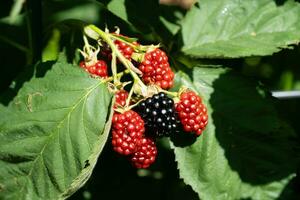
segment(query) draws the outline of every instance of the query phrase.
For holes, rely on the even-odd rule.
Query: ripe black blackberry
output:
[[[143,119],[145,123],[145,134],[152,137],[156,137],[169,136],[172,134],[177,132],[177,128],[180,123],[177,116],[174,104],[174,101],[165,94],[161,92],[150,97],[143,101],[137,106],[136,110],[140,115]]]

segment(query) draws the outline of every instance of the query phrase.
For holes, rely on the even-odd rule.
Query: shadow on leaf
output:
[[[214,90],[210,98],[210,103],[213,110],[212,115],[215,127],[215,131],[216,137],[222,147],[225,151],[225,155],[231,168],[238,173],[242,180],[251,184],[264,184],[283,179],[296,171],[297,162],[295,158],[295,136],[292,130],[278,118],[275,108],[273,106],[273,99],[266,94],[255,82],[231,71],[219,75],[220,76],[212,82]]]
[[[172,143],[177,147],[184,147],[192,145],[197,139],[197,138],[194,134],[184,133],[183,131],[181,132],[180,133],[171,135],[170,140],[171,138]]]

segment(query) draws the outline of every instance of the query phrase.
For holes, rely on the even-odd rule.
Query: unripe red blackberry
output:
[[[141,102],[136,108],[136,110],[141,116],[144,120],[145,123],[146,135],[153,137],[169,136],[173,133],[177,132],[177,126],[180,122],[177,117],[174,105],[174,101],[170,98],[164,93],[160,93],[152,96]]]
[[[176,110],[178,114],[180,120],[183,127],[184,131],[188,132],[192,132],[196,134],[197,136],[201,135],[206,126],[208,122],[208,118],[207,109],[203,103],[201,97],[198,96],[195,92],[191,91],[184,91],[180,96],[180,100],[176,105]]]
[[[168,60],[168,58],[164,51],[161,50],[157,48],[152,51],[146,53],[144,57],[144,60],[140,63],[139,68],[139,70],[143,73],[142,77],[143,81],[147,84],[153,83],[159,86],[164,89],[168,89],[172,87],[173,85],[174,74],[170,67]]]
[[[137,150],[133,155],[132,153],[131,162],[136,168],[148,168],[153,162],[154,164],[157,154],[157,148],[154,141],[152,139],[148,138],[144,138],[138,141]]]
[[[81,61],[79,64],[80,67],[85,69],[86,67],[85,61]]]
[[[128,92],[126,90],[122,89],[118,91],[117,91],[115,95],[115,106],[113,107],[117,107],[119,106],[123,107],[125,106],[128,95]]]
[[[81,62],[80,63],[80,67],[84,68],[85,70],[91,74],[99,76],[104,78],[108,77],[107,65],[105,61],[101,60],[98,60],[97,62],[91,65],[87,65],[87,63],[83,61]]]
[[[118,49],[126,59],[131,60],[131,57],[134,51],[134,50],[131,46],[120,40],[116,39],[115,38],[114,43]],[[110,47],[105,43],[104,45],[103,43],[103,48],[101,52],[102,55],[106,57],[110,60],[112,59],[112,53]],[[136,45],[138,43],[134,42],[132,44]],[[118,34],[114,34],[113,32],[113,34],[118,36]],[[126,37],[126,36],[121,35],[121,36]]]
[[[115,40],[114,42],[118,49],[123,55],[126,59],[131,60],[131,55],[132,55],[134,50],[133,49],[132,47],[123,42],[119,40]]]
[[[120,154],[125,155],[129,155],[137,151],[137,143],[144,135],[145,128],[144,127],[144,122],[142,118],[141,118],[139,114],[131,110],[130,110],[123,113],[114,113],[112,121],[112,141],[113,149]]]

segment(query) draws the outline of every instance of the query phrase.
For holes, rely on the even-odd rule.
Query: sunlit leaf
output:
[[[98,79],[90,78],[81,68],[66,63],[60,60],[44,77],[33,79],[24,85],[8,108],[0,107],[6,112],[1,112],[0,129],[0,184],[1,188],[0,199],[65,199],[81,187],[87,180],[91,174],[108,136],[111,120],[109,116],[110,112],[111,96],[108,91],[105,83]]]
[[[183,45],[182,50],[185,54],[196,57],[223,58],[232,58],[255,55],[270,55],[281,50],[283,48],[289,48],[289,45],[298,43],[300,39],[300,4],[292,1],[287,1],[282,5],[276,5],[275,1],[271,0],[225,0],[221,1],[201,0],[192,9],[186,16],[182,23],[182,33]]]

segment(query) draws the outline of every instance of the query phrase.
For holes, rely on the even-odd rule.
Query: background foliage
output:
[[[197,2],[189,11],[176,6],[163,5],[151,0],[119,0],[91,1],[75,0],[71,1],[51,0],[38,1],[30,0],[17,0],[0,2],[0,46],[1,58],[0,91],[0,194],[0,199],[17,199],[22,196],[26,199],[55,199],[69,197],[87,181],[88,182],[69,199],[118,199],[122,198],[139,199],[249,199],[299,199],[299,161],[300,99],[277,100],[270,95],[271,90],[300,90],[299,46],[300,34],[300,4],[294,1],[274,0],[228,0],[220,1],[204,0]],[[160,140],[158,161],[148,170],[137,170],[128,165],[127,161],[112,152],[108,135],[111,98],[104,83],[89,78],[76,66],[80,58],[76,49],[82,47],[81,28],[84,23],[92,23],[102,28],[108,27],[111,31],[117,25],[123,34],[138,38],[143,44],[160,43],[170,56],[170,62],[177,72],[175,89],[184,84],[198,91],[208,105],[210,117],[208,128],[196,141],[188,137],[178,137]],[[101,152],[97,165],[96,159]]]

